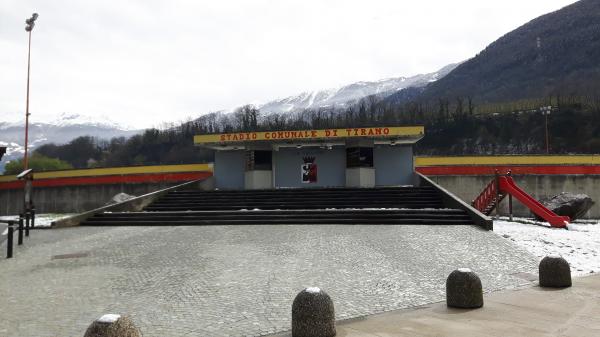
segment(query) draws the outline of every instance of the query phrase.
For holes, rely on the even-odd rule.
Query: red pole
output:
[[[31,38],[31,29],[29,32],[28,57],[27,76],[27,83],[26,106],[26,116],[25,139],[25,144],[24,165],[24,170],[28,170],[28,129],[29,109],[30,75],[30,60]]]

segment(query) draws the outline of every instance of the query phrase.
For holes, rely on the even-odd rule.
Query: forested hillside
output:
[[[473,58],[463,63],[445,77],[429,85],[421,96],[420,100],[435,100],[439,98],[471,97],[478,103],[500,102],[528,98],[544,97],[551,95],[575,93],[581,95],[596,94],[600,89],[600,0],[582,0],[558,11],[539,17],[498,39]]]
[[[76,167],[145,165],[208,162],[213,160],[211,153],[193,145],[193,136],[197,134],[263,130],[339,128],[363,126],[400,125],[422,124],[426,126],[426,137],[418,143],[417,153],[426,155],[541,154],[546,153],[545,138],[545,116],[539,111],[538,107],[552,105],[554,109],[548,118],[550,153],[600,153],[600,97],[556,97],[483,106],[469,105],[468,100],[459,99],[454,102],[442,101],[436,109],[431,106],[412,104],[393,110],[384,102],[367,98],[360,104],[349,108],[342,114],[332,111],[320,110],[306,110],[298,114],[261,116],[260,111],[250,106],[242,107],[233,115],[210,114],[193,121],[161,130],[151,129],[130,138],[115,138],[109,141],[101,140],[90,137],[80,137],[65,145],[59,146],[52,144],[41,146],[36,152],[45,156],[61,159]]]

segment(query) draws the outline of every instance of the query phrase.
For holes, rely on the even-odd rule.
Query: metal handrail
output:
[[[489,183],[475,200],[472,201],[472,206],[481,212],[485,212],[486,208],[490,206],[496,198],[496,202],[499,203],[501,198],[500,192],[501,193],[499,181],[501,177],[508,177],[512,176],[511,170],[508,170],[506,174],[500,174],[498,170],[496,170],[494,179]]]
[[[472,203],[475,208],[481,212],[484,212],[485,210],[490,204],[497,195],[497,180],[495,179],[489,183],[486,187],[480,194]]]

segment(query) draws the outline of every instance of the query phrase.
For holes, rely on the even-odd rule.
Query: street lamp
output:
[[[31,18],[25,20],[26,25],[25,29],[28,33],[29,36],[28,51],[27,80],[26,108],[26,117],[25,140],[24,168],[24,170],[28,170],[28,121],[30,113],[29,112],[29,102],[30,80],[30,61],[31,39],[31,33],[35,25],[35,21],[36,21],[39,15],[37,13],[33,13]]]
[[[549,142],[548,123],[548,114],[549,116],[552,110],[552,106],[548,106],[546,107],[541,107],[540,109],[542,113],[545,117],[545,134],[546,150],[546,154],[549,154]]]

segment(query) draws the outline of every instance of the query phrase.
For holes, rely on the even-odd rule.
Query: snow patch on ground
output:
[[[494,232],[504,238],[511,241],[541,259],[549,255],[560,255],[569,262],[573,276],[578,276],[600,272],[600,224],[599,220],[578,222],[569,226],[569,230],[565,229],[553,228],[547,223],[521,218],[515,218],[512,222],[502,216],[499,220],[494,220]]]
[[[76,214],[64,214],[49,213],[45,214],[36,214],[35,221],[35,227],[50,227],[52,222],[63,218],[75,215]],[[0,216],[0,219],[5,220],[18,220],[18,215],[13,215],[9,216]]]

